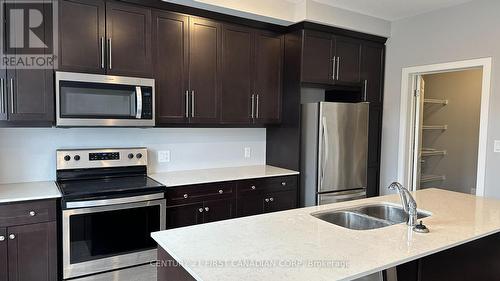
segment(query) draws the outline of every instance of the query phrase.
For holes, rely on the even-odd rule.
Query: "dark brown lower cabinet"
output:
[[[57,275],[57,227],[55,218],[56,202],[51,200],[47,201],[39,201],[25,202],[13,204],[0,205],[0,281],[53,281],[58,280]]]
[[[287,176],[285,177],[280,177],[246,180],[234,182],[213,183],[193,186],[184,186],[170,189],[166,191],[167,203],[170,207],[167,208],[166,228],[169,229],[180,227],[229,219],[239,217],[297,208],[297,176]]]

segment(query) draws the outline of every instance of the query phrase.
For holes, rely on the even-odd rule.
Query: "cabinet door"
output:
[[[7,84],[6,88],[7,92],[8,110],[8,117],[9,121],[51,122],[55,120],[54,107],[53,72],[53,70],[9,69],[7,72]]]
[[[170,229],[180,227],[195,225],[203,222],[203,203],[194,203],[192,204],[183,205],[175,207],[167,208],[166,217],[166,229]]]
[[[366,80],[365,101],[369,101],[371,105],[375,104],[382,105],[383,99],[383,91],[382,87],[383,83],[384,50],[384,45],[374,45],[364,44],[362,54],[362,80]]]
[[[30,281],[34,280],[41,281],[50,281],[57,280],[57,249],[56,222],[49,222],[12,227],[8,227],[8,234],[16,236],[12,239],[9,236],[8,245],[8,251],[9,281]]]
[[[153,38],[154,76],[156,84],[156,121],[158,124],[179,123],[187,121],[188,105],[186,93],[188,89],[188,50],[189,18],[183,15],[166,12],[155,11],[153,14]]]
[[[346,38],[340,37],[336,37],[335,51],[335,55],[337,59],[337,67],[335,77],[337,81],[353,83],[360,83],[360,74],[361,52],[361,44],[357,40]]]
[[[220,43],[221,25],[214,21],[194,17],[190,17],[190,36],[189,67],[190,109],[190,122],[195,123],[216,123],[218,119],[219,97],[219,71]]]
[[[278,34],[262,31],[256,32],[256,42],[255,55],[256,59],[255,70],[255,92],[259,98],[258,103],[256,102],[257,109],[256,114],[257,123],[279,123],[281,119],[282,78],[284,41],[284,37]]]
[[[332,74],[333,76],[333,67],[334,65],[332,60],[333,56],[332,51],[334,48],[334,42],[331,34],[311,31],[304,31],[303,40],[302,67],[301,82],[330,84],[333,83]]]
[[[221,123],[243,124],[253,122],[252,114],[251,97],[254,94],[253,89],[253,74],[254,64],[253,51],[254,33],[252,29],[238,26],[224,25],[222,37],[223,46],[222,51],[222,66],[223,70],[221,100]]]
[[[233,218],[234,216],[234,199],[226,199],[224,200],[220,200],[208,201],[204,202],[204,223],[213,222]]]
[[[59,57],[59,69],[67,71],[87,72],[100,74],[105,72],[105,3],[101,0],[64,0],[59,2],[60,7],[59,24],[59,40],[60,44]]]
[[[264,212],[270,212],[281,211],[296,208],[297,203],[296,192],[294,191],[289,191],[285,192],[281,192],[273,193],[267,195],[264,200]]]
[[[106,2],[106,25],[108,56],[107,66],[109,74],[144,77],[151,77],[152,70],[151,31],[151,10],[137,6],[124,4],[116,2]]]
[[[260,195],[255,195],[245,194],[247,195],[243,197],[239,197],[237,200],[237,216],[240,217],[254,215],[262,214],[264,211],[264,201],[262,196]]]
[[[0,281],[8,281],[8,264],[7,260],[8,256],[7,257],[8,249],[7,245],[8,241],[7,232],[6,228],[0,228]]]

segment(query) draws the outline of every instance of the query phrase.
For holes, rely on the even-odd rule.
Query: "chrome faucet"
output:
[[[396,182],[391,183],[388,188],[391,190],[397,190],[400,196],[404,211],[408,214],[408,218],[407,225],[412,226],[412,227],[416,225],[417,221],[417,204],[410,192],[403,186],[400,183]]]

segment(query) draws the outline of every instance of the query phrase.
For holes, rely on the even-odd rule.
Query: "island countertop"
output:
[[[422,220],[431,229],[429,234],[417,234],[404,224],[399,224],[372,230],[351,230],[314,218],[311,213],[321,211],[350,208],[373,203],[386,203],[401,204],[397,194],[385,196],[305,208],[235,219],[151,233],[152,237],[169,255],[182,264],[185,270],[195,279],[200,281],[265,280],[285,280],[289,281],[316,280],[349,280],[357,278],[435,253],[496,233],[500,231],[500,200],[490,199],[436,189],[426,189],[414,193],[419,210],[428,212],[432,215]]]

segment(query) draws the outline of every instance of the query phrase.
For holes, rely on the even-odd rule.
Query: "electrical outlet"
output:
[[[500,140],[495,140],[494,143],[494,152],[496,153],[500,153]]]
[[[244,158],[251,158],[251,148],[249,147],[245,147],[244,150]]]
[[[158,162],[161,163],[170,162],[170,151],[168,150],[164,151],[158,151]]]

